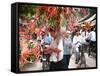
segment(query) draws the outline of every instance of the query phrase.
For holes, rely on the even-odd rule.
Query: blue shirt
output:
[[[70,47],[72,44],[71,38],[64,38],[63,41],[63,45],[64,55],[69,55],[71,52],[71,48]]]
[[[44,43],[47,44],[51,44],[52,39],[50,38],[52,37],[46,36],[44,39]]]

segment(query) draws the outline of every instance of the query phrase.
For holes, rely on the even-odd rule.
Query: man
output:
[[[94,28],[92,28],[90,34],[90,36],[91,44],[95,44],[96,40],[96,33]]]
[[[63,58],[63,40],[60,35],[61,34],[57,35],[59,34],[57,33],[53,30],[49,31],[51,32],[51,36],[54,37],[52,39],[51,46],[50,44],[51,50],[54,52],[51,53],[50,60],[50,70],[62,70],[63,68],[63,60],[62,62]]]
[[[88,35],[88,31],[87,30],[83,28],[81,34],[81,36],[85,39],[87,39]]]
[[[90,45],[91,49],[89,50],[89,54],[90,56],[90,52],[94,52],[96,55],[96,50],[95,50],[91,48],[96,48],[93,46],[96,46],[96,33],[94,28],[92,28],[90,34],[89,33]]]
[[[47,50],[48,48],[45,47],[50,46],[51,43],[51,41],[52,40],[51,37],[49,36],[49,34],[47,34],[45,38],[42,38],[42,41],[41,43],[44,47],[43,47],[43,57],[46,58],[46,61],[49,63],[50,54],[49,53],[46,53],[44,51]],[[43,36],[44,37],[45,34],[44,34],[44,32],[42,33]],[[45,49],[44,49],[45,48]]]
[[[72,42],[70,36],[69,38],[70,32],[71,31],[67,31],[65,34],[64,38],[63,39],[63,48],[64,52],[63,57],[64,69],[68,69],[70,59],[71,53]]]
[[[51,37],[49,35],[48,33],[44,39],[44,44],[49,45],[51,44]]]
[[[73,46],[75,50],[76,56],[75,54],[76,58],[76,62],[75,62],[77,65],[80,59],[80,56],[79,47],[81,44],[80,43],[82,39],[82,36],[81,36],[79,31],[77,31],[75,36],[73,38]]]
[[[81,32],[81,35],[82,37],[85,41],[84,49],[86,53],[88,51],[87,48],[88,50],[88,45],[89,45],[88,41],[89,41],[88,37],[89,33],[88,30],[83,28]]]

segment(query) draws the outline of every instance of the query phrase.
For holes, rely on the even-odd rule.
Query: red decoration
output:
[[[39,30],[37,32],[37,37],[39,37],[41,33],[43,26],[44,25],[40,25]]]
[[[35,30],[36,26],[35,21],[33,20],[31,20],[29,24],[29,29],[34,30]]]
[[[85,15],[89,14],[88,13],[87,9],[85,8],[80,8],[80,12],[81,12]]]
[[[45,38],[45,37],[48,33],[50,29],[49,25],[48,27],[46,27],[45,33],[43,38]]]

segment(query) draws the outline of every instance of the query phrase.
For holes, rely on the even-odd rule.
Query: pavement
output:
[[[24,65],[24,67],[19,70],[22,71],[37,71],[42,70],[42,64],[39,60],[38,62],[31,63],[27,63],[29,64]]]
[[[38,62],[27,64],[22,68],[19,70],[24,71],[37,71],[42,70],[42,64],[39,60]],[[86,66],[89,67],[96,67],[96,59],[91,56],[89,56],[89,58],[87,53],[85,53],[86,62]],[[75,64],[75,54],[73,54],[70,59],[69,65],[69,69],[72,68],[77,68],[78,64]]]
[[[96,67],[96,59],[93,57],[92,56],[88,56],[87,52],[86,54],[85,52],[86,63],[86,67]],[[75,64],[75,54],[73,54],[70,59],[69,68],[77,68],[78,64]]]

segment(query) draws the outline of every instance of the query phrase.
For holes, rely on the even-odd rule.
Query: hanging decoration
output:
[[[56,30],[55,31],[56,33],[61,30],[60,29],[61,27],[65,27],[68,30],[73,31],[77,25],[77,17],[78,15],[78,19],[79,19],[88,15],[89,13],[88,14],[88,9],[86,8],[81,8],[65,7],[49,6],[32,6],[22,5],[20,9],[19,10],[20,15],[19,17],[21,21],[20,24],[19,29],[19,33],[22,38],[23,35],[24,39],[29,40],[26,42],[30,42],[28,41],[33,40],[33,44],[35,45],[37,43],[35,43],[37,38],[40,37],[41,34],[43,29],[44,29],[44,37],[48,34],[50,29]],[[40,54],[39,49],[41,49],[37,46],[32,46],[30,45],[31,48],[26,51],[22,49],[21,50],[19,57],[21,63],[22,61],[23,65],[25,62],[24,62],[25,60],[29,61],[33,61],[33,62],[38,60]],[[24,22],[28,23],[24,25],[23,22]],[[87,25],[86,27],[88,27]]]

